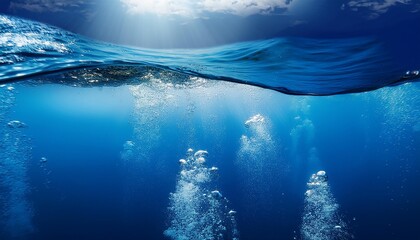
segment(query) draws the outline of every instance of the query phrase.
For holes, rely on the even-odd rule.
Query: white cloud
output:
[[[255,14],[267,14],[272,13],[277,9],[287,8],[292,0],[120,0],[127,9],[128,12],[138,14],[147,13],[159,15],[177,15],[189,17],[199,17],[206,13],[223,13],[243,16],[247,16]]]
[[[13,0],[10,4],[10,9],[15,10],[22,9],[28,11],[41,13],[44,12],[65,12],[74,9],[80,9],[90,5],[92,1],[84,0]]]
[[[409,4],[413,1],[411,0],[353,0],[344,5],[343,3],[342,9],[348,8],[353,11],[358,11],[362,9],[366,9],[370,11],[371,11],[369,18],[375,18],[385,13],[392,7],[397,5],[398,4]]]

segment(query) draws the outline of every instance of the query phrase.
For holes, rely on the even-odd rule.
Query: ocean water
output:
[[[260,240],[283,239],[321,240],[354,239],[413,240],[419,238],[420,191],[420,104],[419,61],[396,61],[386,44],[375,38],[323,39],[283,38],[234,44],[207,49],[185,50],[159,50],[137,49],[96,42],[43,24],[0,15],[0,239],[87,239],[195,239],[251,239]]]

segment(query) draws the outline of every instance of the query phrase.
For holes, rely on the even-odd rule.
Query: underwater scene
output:
[[[388,34],[344,36],[331,38],[291,35],[194,48],[144,48],[95,40],[51,25],[0,13],[0,240],[100,240],[104,239],[235,240],[344,240],[348,239],[413,240],[420,239],[420,86],[419,33],[389,38]],[[347,7],[362,7],[366,1],[351,1]],[[408,26],[407,32],[418,32],[418,22]],[[8,1],[23,5],[31,1]],[[255,5],[276,1],[256,1]],[[406,5],[412,1],[395,1]],[[75,1],[76,6],[84,1]]]

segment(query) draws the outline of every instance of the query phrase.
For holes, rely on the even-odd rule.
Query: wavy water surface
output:
[[[328,39],[281,38],[239,43],[205,49],[189,49],[159,50],[132,48],[94,41],[47,25],[0,14],[0,84],[23,80],[30,80],[37,83],[50,82],[81,86],[95,86],[133,84],[145,81],[144,77],[152,73],[164,77],[167,82],[181,82],[193,76],[214,80],[220,80],[247,84],[267,88],[288,94],[305,95],[328,95],[366,91],[418,79],[419,71],[407,71],[394,64],[379,41],[372,38]]]

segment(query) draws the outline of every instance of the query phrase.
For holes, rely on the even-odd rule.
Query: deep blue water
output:
[[[419,64],[395,63],[379,40],[372,38],[324,40],[308,39],[277,39],[243,43],[203,50],[158,50],[135,49],[99,43],[41,24],[0,15],[0,80],[3,84],[0,88],[0,239],[232,239],[237,236],[241,239],[418,239],[420,207],[419,179],[420,175],[420,85],[416,81]],[[189,148],[206,150],[209,154],[202,159],[186,152]],[[214,173],[210,168],[214,166],[218,168]]]

